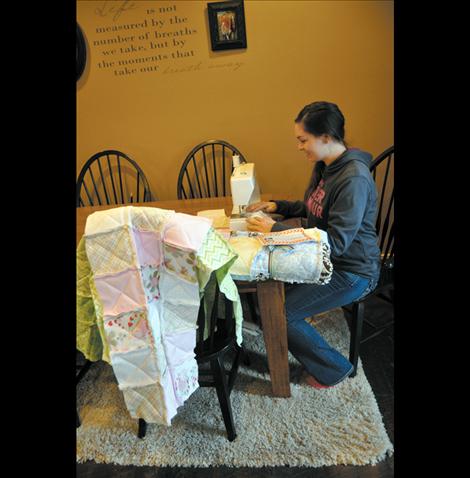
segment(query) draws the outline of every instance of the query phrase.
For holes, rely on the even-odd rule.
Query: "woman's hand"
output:
[[[277,208],[277,204],[271,201],[267,202],[258,202],[247,206],[246,208],[246,212],[250,212],[263,211],[267,213],[272,213],[276,212]]]
[[[268,217],[253,216],[246,219],[248,231],[252,231],[266,233],[271,232],[272,228],[275,223],[275,221]]]

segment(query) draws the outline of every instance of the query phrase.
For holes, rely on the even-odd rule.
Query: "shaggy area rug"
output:
[[[365,465],[377,463],[393,453],[393,446],[388,437],[373,392],[360,363],[356,377],[347,379],[332,389],[316,390],[302,382],[299,363],[289,354],[291,373],[291,398],[272,398],[264,344],[261,333],[247,331],[244,335],[245,346],[250,354],[251,367],[241,365],[231,396],[234,419],[238,437],[232,442],[228,442],[215,388],[198,388],[179,411],[170,427],[148,424],[145,439],[137,439],[137,420],[130,418],[110,365],[100,362],[94,364],[77,389],[77,398],[82,424],[77,430],[77,462],[92,460],[98,463],[110,463],[123,465],[190,466],[202,467],[223,465],[236,467],[293,466]],[[316,317],[312,323],[330,344],[348,356],[349,330],[341,308]]]

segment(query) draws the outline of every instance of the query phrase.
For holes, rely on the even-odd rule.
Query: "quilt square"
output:
[[[211,227],[212,223],[211,219],[180,213],[175,213],[175,215],[169,220],[165,226],[163,237],[165,243],[178,248],[194,251],[199,250],[206,235]]]
[[[193,305],[172,304],[168,302],[164,302],[163,313],[162,334],[186,332],[185,331],[197,328],[197,319],[199,311],[199,304]]]
[[[145,300],[145,296],[139,271],[136,269],[130,269],[117,274],[98,277],[95,277],[95,286],[103,306],[103,314],[109,316],[115,316],[124,313],[144,308],[146,304]]]
[[[179,277],[169,273],[166,269],[162,269],[160,273],[159,287],[162,297],[166,302],[170,302],[174,304],[180,303],[181,304],[199,304],[200,301],[199,288],[197,283],[192,283],[180,280]]]
[[[197,258],[195,253],[191,251],[187,251],[165,244],[163,245],[164,257],[164,266],[167,271],[176,275],[187,282],[197,283]]]
[[[147,302],[150,303],[151,301],[160,299],[161,294],[160,291],[160,275],[161,273],[160,268],[152,266],[145,266],[141,268],[142,281],[144,286],[144,288]]]
[[[175,214],[175,210],[169,210],[151,207],[132,207],[131,212],[131,221],[132,225],[135,229],[147,231],[162,232],[164,228],[165,223]]]
[[[109,347],[112,352],[118,352],[122,353],[141,348],[147,347],[153,344],[153,338],[148,325],[147,314],[145,310],[122,314],[116,317],[104,317],[103,320],[105,333]]]
[[[142,280],[143,285],[144,283],[145,296],[149,304],[152,300],[156,300],[160,299],[160,268],[152,266],[145,266],[141,268]]]
[[[136,419],[141,418],[150,423],[155,423],[163,425],[170,425],[169,419],[166,412],[163,387],[159,383],[148,386],[124,389],[123,391],[123,395],[126,405],[131,417]]]
[[[174,391],[178,406],[181,406],[199,386],[198,379],[198,365],[196,359],[191,359],[173,368],[170,366],[170,372],[172,376]]]
[[[151,347],[138,349],[124,353],[111,352],[110,356],[113,369],[121,390],[131,387],[140,387],[154,384],[161,380],[161,372],[157,363],[156,357]]]
[[[163,315],[162,310],[162,303],[158,301],[153,301],[147,305],[148,319],[149,326],[152,333],[156,349],[158,343],[161,343],[162,330],[161,329],[161,316]]]
[[[140,231],[133,228],[133,233],[137,254],[137,259],[140,266],[148,266],[146,265],[158,266],[163,262],[162,239],[160,232],[146,231]]]
[[[195,356],[194,351],[196,344],[196,329],[192,329],[184,332],[170,334],[166,332],[163,336],[162,340],[164,347],[168,365],[170,368],[175,367],[183,362],[192,358]]]
[[[113,231],[97,234],[93,236],[86,237],[86,250],[90,265],[95,275],[99,275],[120,272],[124,270],[137,265],[135,251],[131,239],[130,232],[128,227],[122,227],[121,229]]]
[[[133,206],[124,206],[95,212],[88,216],[85,228],[85,236],[93,235],[93,234],[105,232],[124,226],[130,226],[130,211]]]

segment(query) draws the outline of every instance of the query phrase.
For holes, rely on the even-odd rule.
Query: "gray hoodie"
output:
[[[307,228],[317,227],[327,232],[331,250],[331,260],[335,269],[351,272],[365,278],[378,278],[380,265],[380,250],[378,246],[375,225],[377,210],[377,192],[375,183],[369,169],[372,157],[369,153],[356,149],[348,149],[328,166],[324,168],[323,173],[316,188],[306,201],[274,201],[277,205],[277,213],[286,217],[307,217]],[[271,230],[276,231],[292,228],[277,222]]]

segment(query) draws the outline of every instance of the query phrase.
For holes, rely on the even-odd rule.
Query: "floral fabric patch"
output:
[[[146,298],[148,303],[154,300],[158,300],[161,296],[160,289],[160,268],[152,266],[145,266],[141,268],[141,272]]]
[[[104,317],[104,328],[108,344],[112,352],[125,352],[146,347],[153,342],[153,338],[149,328],[146,310],[141,311],[137,311],[120,315],[116,317]]]
[[[164,265],[167,271],[174,274],[187,281],[193,283],[197,283],[197,258],[195,253],[190,251],[185,251],[169,245],[165,243],[163,247],[164,253]]]

